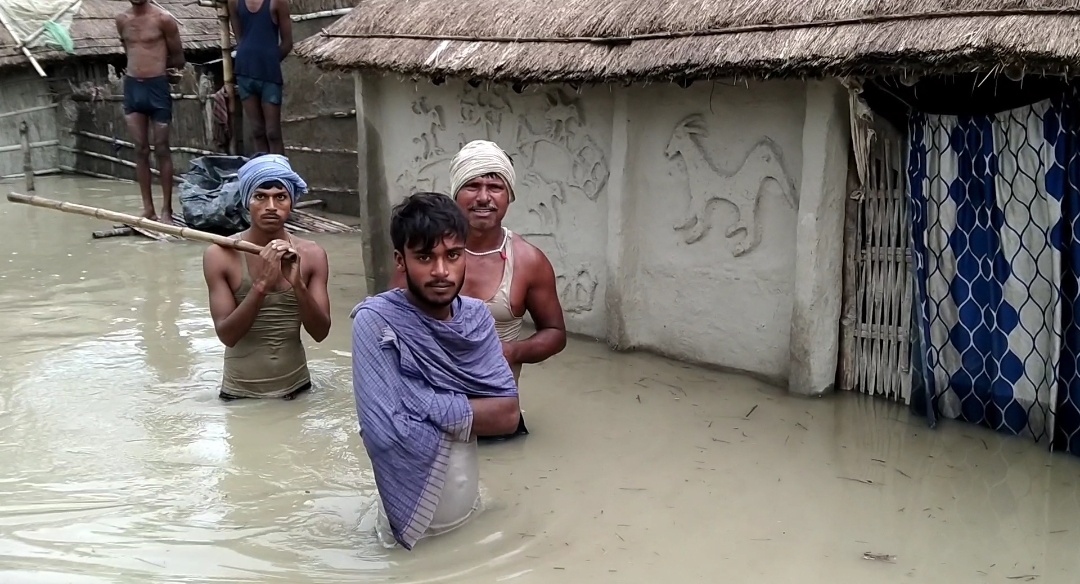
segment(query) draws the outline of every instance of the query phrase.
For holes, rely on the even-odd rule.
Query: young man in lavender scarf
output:
[[[468,223],[459,207],[450,197],[433,192],[413,194],[393,209],[390,228],[397,270],[404,274],[408,288],[390,290],[364,300],[353,311],[353,385],[363,443],[372,463],[380,502],[377,531],[386,545],[397,543],[409,550],[422,538],[444,533],[461,525],[479,508],[477,436],[500,436],[514,431],[519,421],[518,393],[514,377],[504,356],[491,313],[482,301],[459,295],[466,274],[465,245]]]

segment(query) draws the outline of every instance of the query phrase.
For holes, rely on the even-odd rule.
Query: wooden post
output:
[[[817,397],[836,388],[840,332],[845,200],[847,194],[848,158],[851,143],[848,104],[843,86],[834,79],[808,81],[804,121],[802,173],[799,185],[796,227],[796,255],[789,353],[790,357],[788,387],[791,393],[808,397]]]
[[[20,123],[19,132],[21,140],[23,153],[23,168],[26,190],[30,192],[35,191],[31,144],[29,138],[29,129],[27,123],[24,121]]]
[[[229,153],[233,155],[239,154],[238,149],[239,137],[243,130],[243,125],[239,121],[232,50],[230,22],[227,0],[217,0],[217,6],[220,25],[220,42],[222,55],[223,83],[226,89],[229,117],[229,123],[231,127],[229,149]]]
[[[853,154],[849,162],[849,172],[845,205],[844,258],[842,288],[842,308],[838,384],[841,390],[851,391],[855,389],[856,381],[856,365],[855,350],[857,339],[858,316],[856,299],[857,295],[857,282],[861,247],[859,223],[860,223],[863,194]]]

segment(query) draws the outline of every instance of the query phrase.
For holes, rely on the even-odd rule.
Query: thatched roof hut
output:
[[[83,0],[80,11],[73,21],[69,33],[74,43],[76,57],[96,57],[122,55],[124,51],[116,31],[115,16],[130,7],[130,3],[113,0]],[[188,50],[212,49],[220,46],[220,27],[215,9],[200,6],[193,0],[157,0],[157,3],[174,15],[181,22],[180,33],[184,47]],[[5,27],[0,26],[0,69],[11,67],[22,67],[28,64],[26,57],[17,49],[14,41]],[[53,50],[49,49],[32,49],[32,53],[41,64],[73,57],[59,49]]]
[[[297,47],[298,54],[324,69],[389,71],[411,76],[449,76],[532,82],[584,82],[661,80],[731,76],[777,77],[874,73],[893,74],[931,68],[937,71],[970,71],[1021,66],[1029,72],[1068,72],[1068,66],[1080,58],[1080,0],[708,0],[472,0],[363,0],[351,13]]]

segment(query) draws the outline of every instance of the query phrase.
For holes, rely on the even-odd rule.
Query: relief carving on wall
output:
[[[685,243],[692,244],[704,238],[712,228],[711,209],[714,202],[725,201],[736,208],[737,217],[725,232],[725,237],[730,239],[740,230],[746,233],[731,251],[735,257],[744,256],[761,243],[761,222],[757,212],[762,190],[770,179],[779,185],[785,202],[793,209],[797,208],[795,183],[785,169],[782,150],[770,137],[761,137],[732,170],[717,165],[702,143],[709,134],[704,118],[701,114],[692,114],[677,124],[665,150],[665,157],[670,160],[681,159],[685,168],[688,187],[688,200],[684,219],[672,227],[683,234]]]
[[[574,276],[567,276],[568,270],[558,268],[567,266],[570,254],[557,235],[560,224],[560,211],[566,200],[565,185],[557,181],[548,180],[538,172],[530,171],[519,180],[521,186],[533,194],[537,202],[529,208],[525,217],[518,222],[516,232],[540,247],[554,250],[553,263],[556,267],[556,280],[560,299],[565,313],[575,314],[592,311],[599,282],[584,263],[579,263],[576,270],[569,270]]]
[[[519,203],[529,201],[524,218],[516,226],[516,232],[554,253],[550,259],[556,268],[558,288],[564,311],[572,314],[592,311],[599,282],[583,262],[570,266],[570,256],[557,235],[560,230],[560,210],[570,198],[595,202],[606,185],[610,173],[605,154],[586,131],[580,103],[558,89],[540,95],[544,106],[535,112],[515,112],[505,88],[498,85],[488,91],[465,86],[459,98],[460,116],[455,125],[465,129],[469,136],[459,132],[454,150],[445,151],[447,126],[442,107],[429,105],[425,96],[412,103],[412,113],[430,120],[430,124],[414,141],[420,151],[395,181],[404,192],[423,190],[447,192],[450,184],[449,163],[455,153],[471,139],[487,139],[497,142],[511,157],[518,172],[518,192],[529,192],[528,197],[518,197]],[[509,134],[514,137],[509,141],[500,139]]]
[[[439,146],[438,133],[446,129],[442,106],[431,107],[422,96],[418,101],[413,103],[412,111],[416,114],[431,121],[427,132],[423,132],[417,137],[413,139],[413,144],[423,144],[423,151],[421,158],[426,159],[436,156],[441,156],[446,154],[445,150]]]

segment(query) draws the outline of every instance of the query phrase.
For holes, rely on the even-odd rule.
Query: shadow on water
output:
[[[485,512],[456,532],[420,544],[414,553],[381,548],[372,534],[373,475],[358,437],[350,380],[348,312],[361,296],[360,242],[349,236],[316,236],[330,254],[335,327],[324,344],[306,342],[317,389],[295,401],[218,401],[222,351],[207,313],[198,243],[156,243],[140,238],[90,239],[100,220],[3,203],[0,224],[9,242],[0,255],[0,469],[0,581],[24,583],[213,582],[656,582],[714,582],[719,578],[739,582],[903,582],[1010,581],[1071,582],[1080,565],[1074,550],[1080,534],[1080,465],[1073,457],[1051,456],[1038,446],[953,422],[932,432],[898,406],[847,394],[808,402],[748,379],[703,370],[645,355],[612,354],[602,346],[575,341],[556,359],[524,370],[522,399],[533,434],[520,441],[482,447]],[[132,184],[52,177],[37,181],[44,196],[130,211],[137,198]],[[896,556],[892,562],[863,559],[864,552]]]

